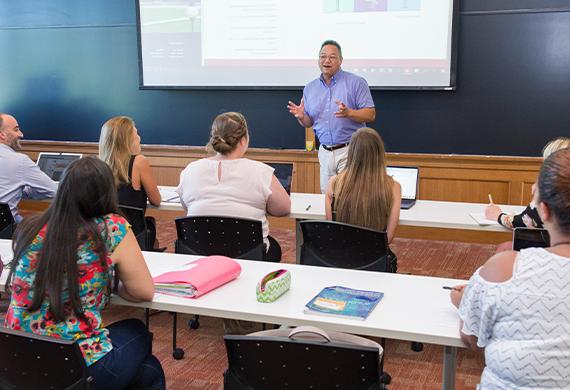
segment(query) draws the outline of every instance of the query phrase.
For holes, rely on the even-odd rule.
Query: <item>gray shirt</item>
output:
[[[0,144],[0,203],[8,203],[16,222],[20,222],[22,218],[19,214],[17,206],[22,198],[33,199],[53,198],[57,190],[57,184],[53,181],[44,173],[40,169],[27,155],[15,151],[9,146],[4,144]]]

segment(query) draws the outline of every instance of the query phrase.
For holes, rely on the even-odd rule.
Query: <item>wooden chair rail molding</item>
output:
[[[487,195],[491,193],[496,203],[515,204],[527,204],[531,198],[531,187],[536,179],[542,159],[537,157],[454,155],[407,153],[388,153],[388,161],[389,165],[414,166],[420,167],[420,199],[487,203],[488,199]],[[319,169],[317,153],[303,150],[277,150],[258,148],[251,148],[247,154],[247,158],[267,162],[294,162],[293,192],[319,193]],[[189,162],[207,156],[206,148],[191,146],[143,145],[143,154],[149,159],[160,185],[177,185],[181,171]],[[23,151],[35,161],[39,152],[72,152],[95,156],[98,152],[97,142],[22,141]]]

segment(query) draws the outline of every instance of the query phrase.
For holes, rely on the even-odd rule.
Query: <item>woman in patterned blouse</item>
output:
[[[103,161],[93,157],[86,157],[71,164],[65,172],[54,201],[45,213],[25,220],[18,226],[13,243],[14,258],[11,265],[7,288],[11,293],[10,305],[5,320],[5,327],[51,337],[77,341],[94,382],[94,389],[152,388],[160,390],[165,388],[164,374],[160,363],[151,353],[151,336],[140,320],[128,319],[103,327],[101,311],[108,303],[112,288],[113,274],[117,273],[119,281],[118,292],[123,298],[134,301],[150,301],[154,294],[154,286],[135,237],[125,219],[117,214],[117,195],[111,170]]]
[[[551,238],[551,246],[547,248],[527,248],[519,252],[507,251],[496,254],[474,273],[467,285],[453,287],[451,294],[451,302],[458,307],[461,320],[461,338],[472,349],[484,349],[486,366],[481,377],[480,389],[570,389],[570,308],[568,304],[570,300],[570,147],[551,154],[544,162],[540,172],[534,199],[539,214]]]

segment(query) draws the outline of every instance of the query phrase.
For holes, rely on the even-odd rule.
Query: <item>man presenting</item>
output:
[[[24,154],[15,152],[21,149],[20,140],[23,135],[15,118],[11,115],[0,113],[0,203],[8,203],[17,224],[22,218],[18,212],[17,206],[22,197],[30,199],[39,199],[50,198],[54,196],[57,190],[57,184],[53,181],[44,173],[40,169],[31,159]]]
[[[341,171],[346,163],[347,147],[353,133],[359,128],[374,120],[376,115],[374,104],[367,82],[363,78],[341,69],[342,59],[342,53],[340,45],[336,41],[328,40],[321,45],[318,63],[322,75],[306,85],[303,92],[303,98],[298,106],[293,101],[288,101],[288,109],[303,127],[308,127],[312,126],[321,144],[318,152],[320,167],[320,183],[321,191],[325,193],[329,179]]]

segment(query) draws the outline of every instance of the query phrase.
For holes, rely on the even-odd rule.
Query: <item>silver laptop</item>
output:
[[[266,163],[270,166],[275,169],[274,174],[279,181],[285,189],[290,196],[293,174],[293,163]]]
[[[419,167],[387,166],[387,174],[400,183],[402,190],[401,209],[409,209],[416,203],[419,183]]]
[[[38,158],[36,163],[43,172],[50,177],[53,181],[59,182],[62,175],[64,171],[67,167],[72,162],[81,158],[83,154],[69,153],[60,153],[46,152],[42,152],[38,154]]]

